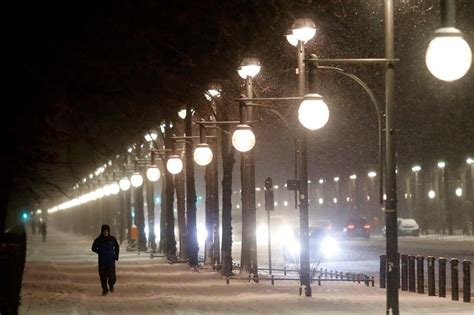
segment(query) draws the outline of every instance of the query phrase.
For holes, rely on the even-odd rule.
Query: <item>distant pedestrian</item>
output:
[[[30,221],[32,232],[32,234],[35,235],[36,233],[37,222],[36,221],[34,216],[31,217],[31,223]]]
[[[45,222],[43,221],[40,225],[39,229],[39,233],[42,234],[42,239],[44,243],[46,241],[47,227]]]
[[[92,245],[92,251],[98,254],[98,268],[102,289],[102,295],[107,295],[109,291],[113,293],[116,280],[115,265],[115,261],[118,261],[119,257],[119,245],[115,237],[110,234],[110,227],[104,224],[101,228],[101,233],[94,241]]]

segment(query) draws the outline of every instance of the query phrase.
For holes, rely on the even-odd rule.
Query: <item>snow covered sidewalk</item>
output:
[[[245,281],[231,280],[229,286],[219,273],[204,269],[194,273],[186,264],[171,265],[158,258],[151,259],[145,254],[140,255],[122,250],[117,266],[117,282],[114,293],[102,297],[97,268],[97,256],[89,250],[93,239],[58,232],[51,229],[46,243],[41,242],[40,236],[28,236],[26,268],[23,280],[21,314],[175,314],[214,313],[255,313],[288,314],[314,313],[321,314],[385,314],[385,290],[366,286],[362,284],[324,282],[322,286],[313,285],[313,298],[298,297],[298,283],[294,281],[277,281],[273,287],[269,281],[263,281],[258,284]],[[474,305],[467,303],[412,293],[400,292],[401,314],[474,314]]]

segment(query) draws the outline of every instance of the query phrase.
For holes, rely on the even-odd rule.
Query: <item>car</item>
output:
[[[347,224],[344,226],[343,231],[343,235],[347,238],[362,237],[366,239],[370,239],[370,231],[371,227],[370,225],[364,217],[354,217],[347,221]]]
[[[419,236],[420,234],[420,229],[418,224],[415,219],[407,218],[409,219],[399,218],[397,219],[397,223],[398,235],[401,236]],[[386,227],[384,227],[383,230],[383,235],[385,238],[386,234]]]

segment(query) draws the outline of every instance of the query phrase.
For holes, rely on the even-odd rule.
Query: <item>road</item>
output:
[[[331,258],[326,258],[322,257],[319,263],[314,262],[313,267],[346,272],[361,273],[377,277],[379,272],[379,259],[380,255],[385,253],[385,239],[381,236],[376,235],[367,240],[365,239],[351,239],[347,240],[337,238],[339,246],[338,254]],[[420,237],[399,237],[399,251],[401,254],[433,256],[437,259],[440,257],[451,258],[456,258],[461,262],[465,259],[469,260],[474,263],[474,237],[460,237],[458,236],[448,237],[422,236]],[[288,267],[295,267],[299,264],[297,258],[283,261],[282,245],[274,242],[272,246],[272,263],[273,267],[281,267],[285,265]],[[263,242],[258,245],[258,252],[259,266],[266,268],[268,265],[268,246]],[[235,243],[233,250],[233,255],[234,259],[238,260],[240,255],[240,243]],[[474,272],[471,272],[471,284],[474,280]],[[462,279],[462,268],[460,268],[460,279]],[[447,267],[448,274],[450,266],[448,262]]]

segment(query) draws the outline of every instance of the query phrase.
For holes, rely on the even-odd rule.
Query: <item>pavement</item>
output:
[[[101,290],[97,270],[97,256],[89,250],[93,239],[59,231],[51,228],[46,242],[42,242],[39,235],[28,235],[27,256],[22,291],[20,314],[194,314],[198,313],[213,314],[236,314],[241,313],[270,314],[385,314],[385,299],[386,291],[377,287],[368,287],[363,284],[348,282],[323,282],[321,286],[313,283],[313,297],[299,296],[299,281],[277,281],[272,286],[270,281],[250,282],[246,279],[232,280],[226,285],[226,278],[204,266],[196,273],[185,264],[169,264],[160,257],[151,259],[148,254],[122,251],[117,266],[117,282],[114,293],[105,297],[101,296]],[[464,303],[460,295],[460,301],[452,301],[448,298],[430,297],[425,294],[400,292],[400,314],[474,314],[474,303]]]

